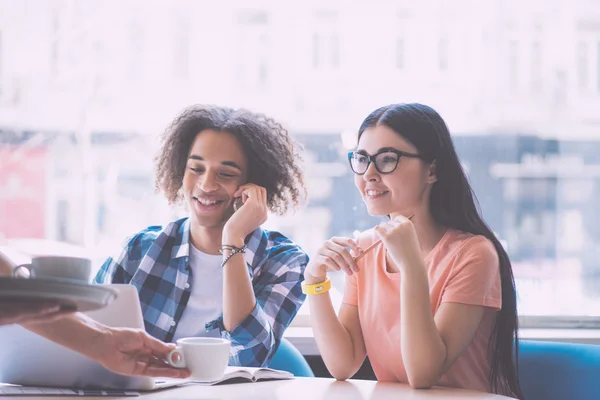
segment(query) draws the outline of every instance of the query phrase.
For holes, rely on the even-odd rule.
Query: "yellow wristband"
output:
[[[308,284],[302,283],[302,291],[304,294],[311,295],[320,294],[328,292],[331,288],[331,282],[329,278],[328,278],[323,282],[315,284]]]

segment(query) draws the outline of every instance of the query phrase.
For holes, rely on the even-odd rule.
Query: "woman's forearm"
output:
[[[360,359],[360,354],[356,354],[355,347],[349,332],[340,321],[334,310],[329,293],[310,295],[308,299],[310,305],[311,321],[313,332],[321,355],[326,366],[333,377],[339,380],[344,380],[349,378],[355,374],[362,364],[364,360],[364,355]],[[305,274],[305,282],[309,284],[321,283],[322,279],[315,279]]]
[[[440,377],[446,356],[446,349],[435,323],[429,293],[428,279],[424,265],[411,265],[415,268],[403,268],[401,283],[401,344],[402,357],[410,384],[416,388],[426,388],[435,385]]]

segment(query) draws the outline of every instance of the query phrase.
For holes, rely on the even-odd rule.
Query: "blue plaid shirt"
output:
[[[300,287],[308,258],[301,248],[279,233],[259,228],[246,238],[247,251],[244,255],[252,282],[257,303],[251,314],[229,333],[225,330],[221,316],[205,325],[206,330],[219,329],[222,337],[231,340],[230,366],[266,366],[274,354],[285,330],[295,316],[305,298]],[[172,341],[176,328],[189,300],[192,270],[189,266],[190,228],[188,219],[184,218],[170,223],[165,227],[151,226],[130,238],[119,255],[106,261],[95,278],[95,283],[124,283],[136,286],[140,298],[146,331],[151,335],[165,342]]]

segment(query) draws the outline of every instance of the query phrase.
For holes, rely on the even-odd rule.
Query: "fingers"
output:
[[[405,222],[408,220],[413,220],[413,219],[415,215],[416,214],[412,213],[406,216],[402,215],[398,215],[392,219],[390,220],[392,221]]]
[[[164,377],[180,379],[184,379],[190,377],[190,372],[186,369],[180,369],[172,367],[163,366],[163,367],[145,364],[142,371],[141,375],[152,377]]]
[[[266,205],[266,191],[264,188],[254,185],[252,185],[248,190],[244,192],[247,197],[247,199],[254,199],[255,203],[261,205],[261,206]]]
[[[393,231],[397,226],[401,224],[402,223],[394,219],[386,221],[382,222],[374,228],[375,232],[377,233],[379,237],[387,238]]]
[[[249,189],[249,185],[242,185],[235,191],[233,195],[234,199],[239,198],[241,199],[241,203],[238,208],[244,205],[246,202],[248,198],[247,192]]]
[[[354,239],[343,237],[333,237],[333,238],[329,240],[339,245],[352,249],[355,254],[357,255],[361,253],[363,249],[362,249]]]
[[[261,187],[261,189],[262,203],[266,205],[267,203],[268,198],[267,194],[267,190],[266,189]]]
[[[243,201],[241,197],[234,197],[233,202],[233,206],[234,212],[236,211],[243,205]]]
[[[328,270],[332,270],[341,271],[349,275],[353,275],[353,267],[350,266],[344,262],[339,262],[334,260],[333,257],[326,256],[322,256],[327,260],[329,260],[328,269]]]
[[[255,185],[251,185],[248,189],[248,190],[244,192],[248,199],[249,198],[255,199],[256,203],[262,205],[266,205],[267,199],[266,193],[266,189],[262,187]]]
[[[326,266],[328,271],[337,271],[341,270],[350,275],[355,271],[359,271],[352,257],[346,248],[332,242],[328,241],[319,251],[318,255],[320,263]]]
[[[234,197],[243,197],[245,193],[246,195],[250,194],[250,191],[259,186],[251,184],[246,184],[238,187],[238,188],[234,194]],[[250,197],[252,196],[247,196]]]
[[[380,238],[388,238],[397,231],[405,231],[412,226],[411,220],[402,216],[399,216],[393,219],[385,221],[376,226],[374,230]]]
[[[162,358],[159,358],[155,356],[151,356],[148,363],[149,366],[162,367],[169,367],[171,366],[167,360]]]
[[[237,187],[239,188],[235,191],[233,196],[237,198],[237,197],[241,197],[243,193],[247,186],[248,185],[243,185],[239,187]]]
[[[138,376],[159,377],[165,377],[182,379],[190,376],[189,370],[182,368],[176,368],[171,366],[163,360],[160,360],[155,357],[149,356],[139,356],[135,359],[133,359],[133,371],[130,371],[130,375]]]
[[[242,201],[244,205],[248,200],[248,199],[252,197],[250,194],[250,189],[247,189],[243,191],[241,197],[242,195]],[[256,198],[256,196],[253,197]]]
[[[266,189],[262,187],[258,186],[254,186],[253,188],[254,190],[253,191],[257,197],[258,202],[261,204],[266,204]]]
[[[267,196],[267,192],[265,188],[254,184],[247,184],[240,186],[234,194],[234,197],[242,197],[245,202],[249,198],[255,199],[260,203],[266,203]]]
[[[378,236],[378,237],[382,238],[386,238],[387,236],[387,228],[381,224],[374,227],[374,230]]]
[[[349,270],[351,275],[351,271],[358,272],[358,266],[355,261],[354,258],[346,248],[330,239],[326,245],[328,249],[332,254],[326,254],[331,258],[333,258],[344,270]]]
[[[161,341],[155,338],[144,332],[140,332],[142,333],[144,347],[152,351],[152,355],[159,356],[162,358],[166,358],[169,352],[175,348],[175,344],[168,344]]]
[[[359,268],[353,256],[348,249],[351,249],[356,255],[361,254],[363,250],[358,245],[356,241],[350,238],[340,237],[335,237],[324,243],[324,244],[318,251],[314,260],[315,262],[315,269],[319,265],[318,271],[324,268],[323,272],[332,271],[342,271],[349,275],[359,271]],[[316,276],[316,274],[311,275]]]
[[[334,260],[333,255],[331,257],[326,254],[320,254],[318,259],[319,263],[320,264],[325,266],[327,272],[344,270],[344,273],[347,269],[340,264],[339,264]],[[329,251],[324,249],[325,253]]]

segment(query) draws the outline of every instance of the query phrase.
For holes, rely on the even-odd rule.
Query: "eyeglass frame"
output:
[[[394,149],[383,149],[378,152],[372,155],[367,154],[354,151],[348,152],[348,159],[352,172],[357,175],[364,175],[368,170],[371,163],[373,163],[378,173],[383,174],[383,175],[393,173],[397,168],[401,158],[403,157],[423,159],[421,155],[413,153],[410,153]],[[396,164],[392,170],[388,172],[382,172],[377,165],[375,158],[379,155],[386,153],[395,153],[398,157]],[[367,158],[368,163],[366,168],[363,173],[359,173],[355,171],[352,165],[352,159],[354,154],[359,154]]]

